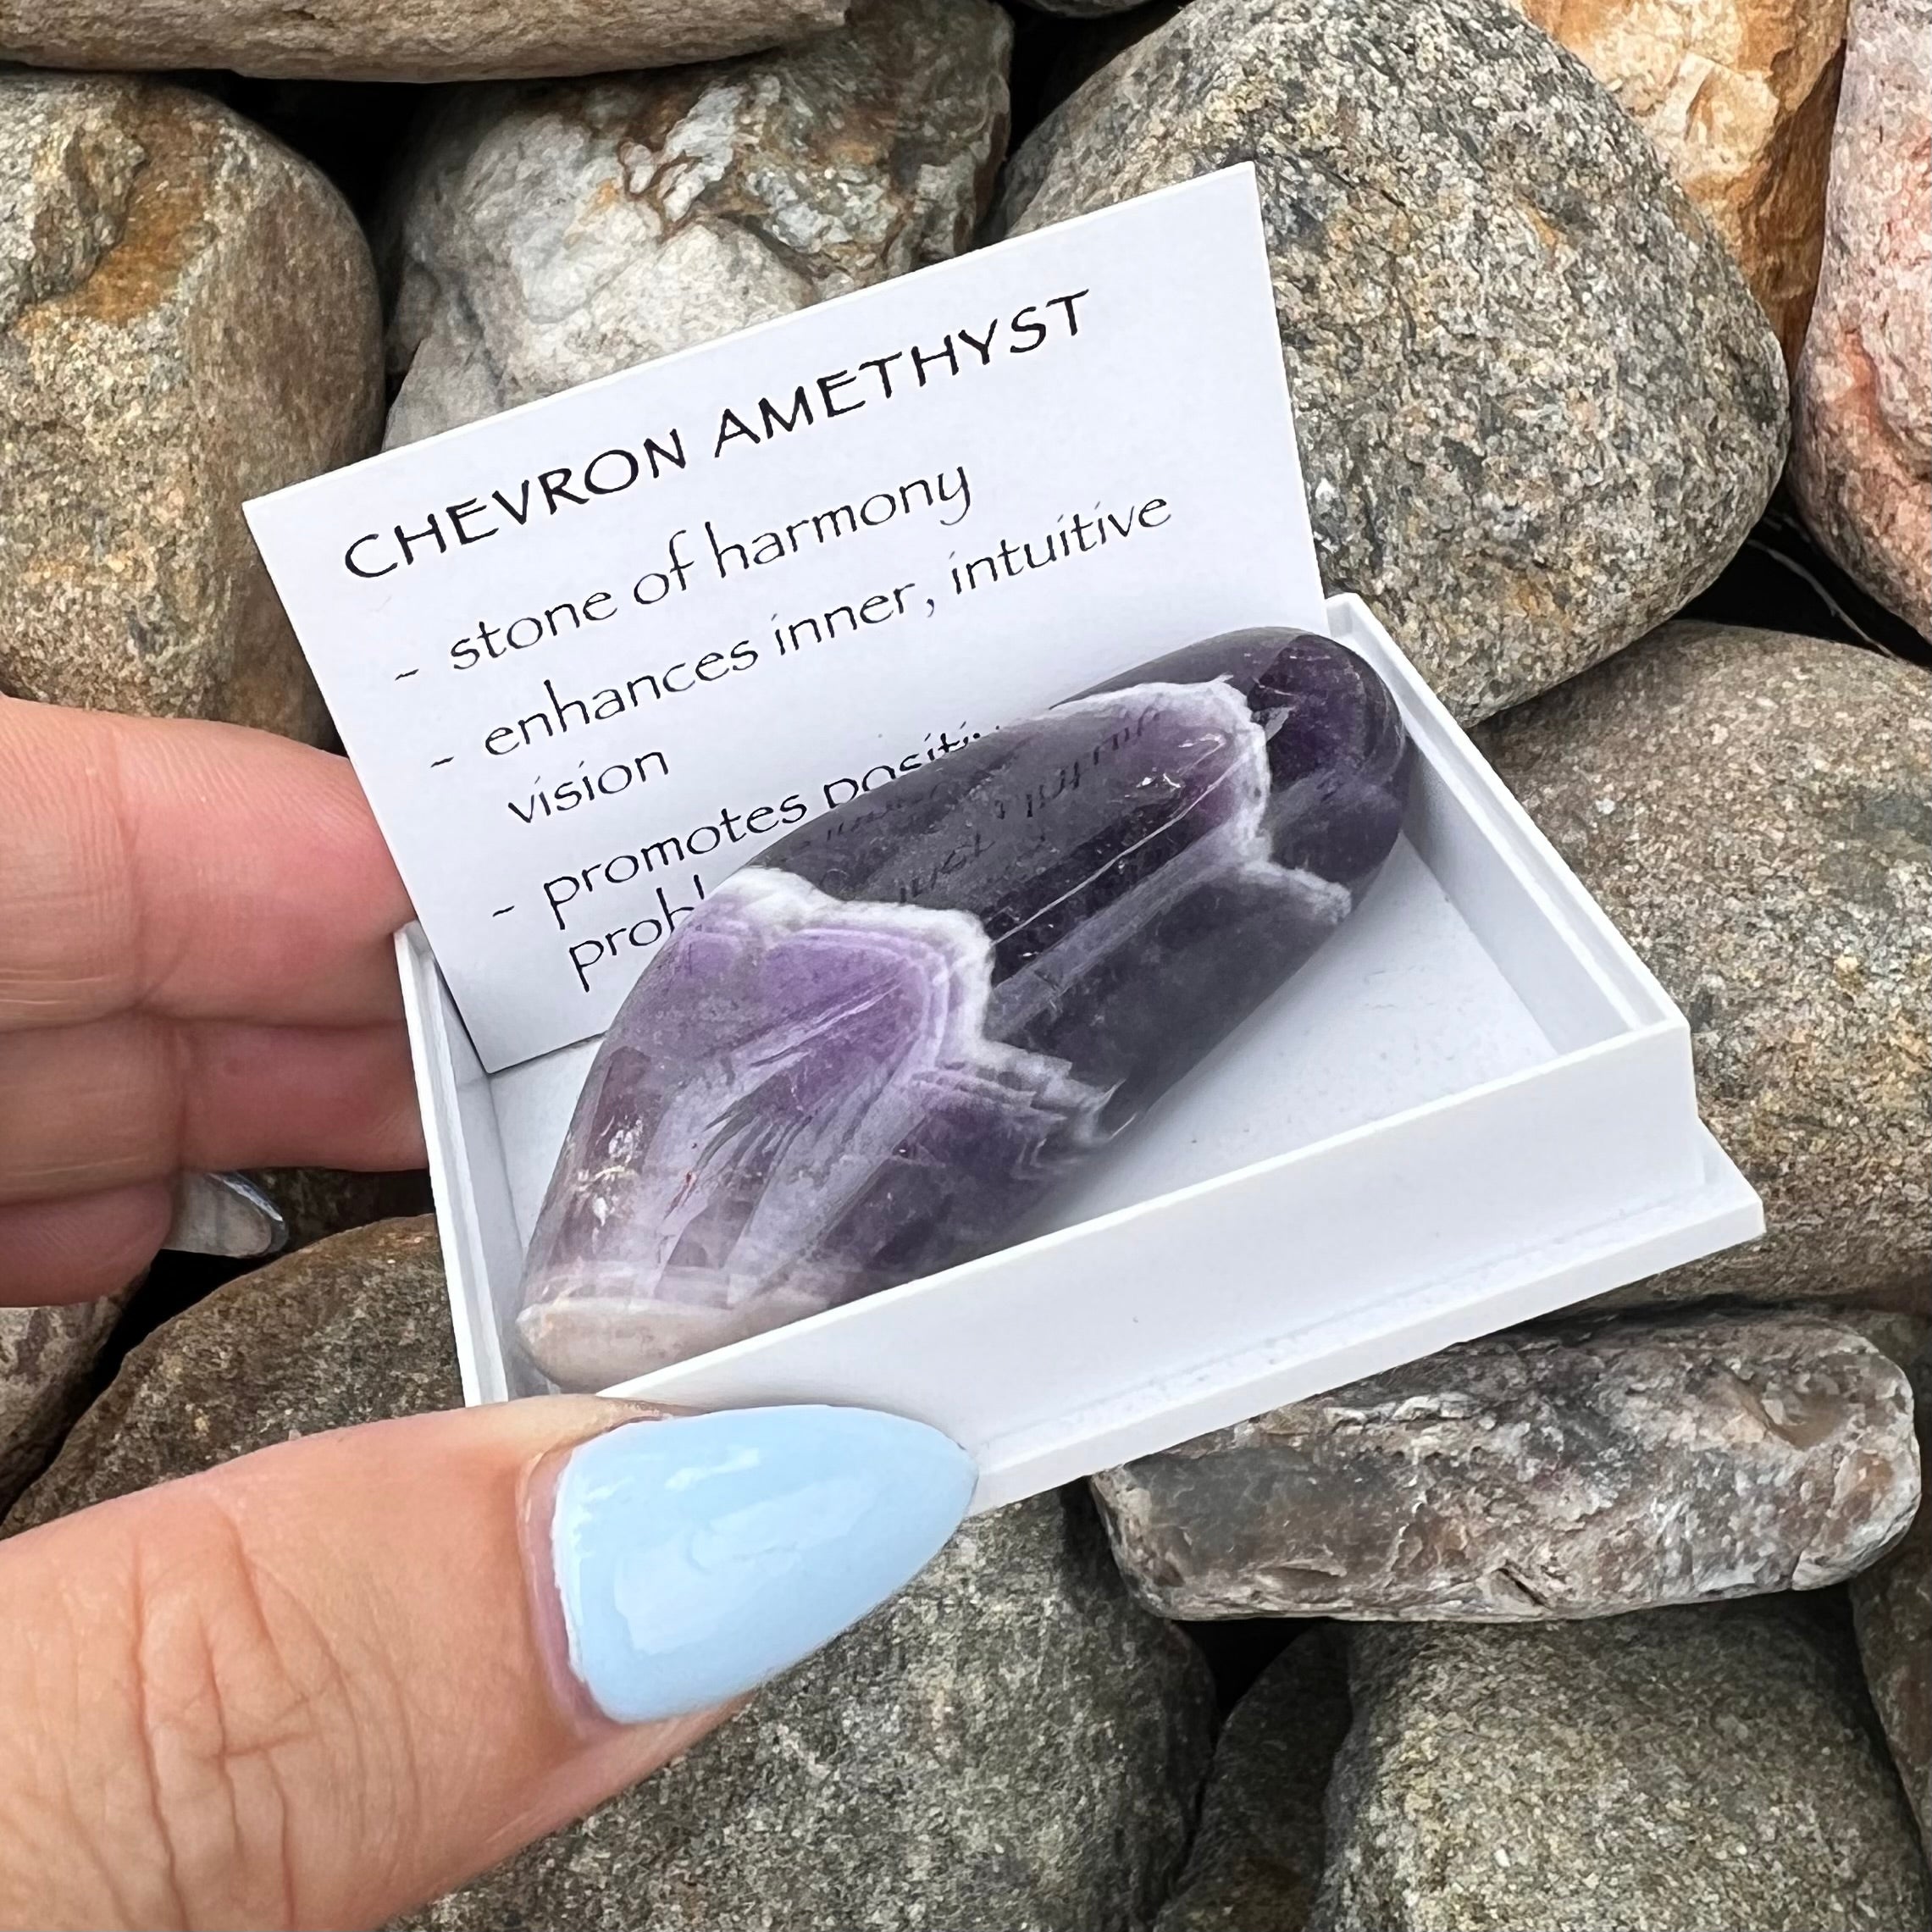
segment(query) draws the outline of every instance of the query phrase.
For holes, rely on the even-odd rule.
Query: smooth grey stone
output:
[[[1932,1081],[1928,1081],[1926,1013],[1932,999],[1932,678],[1914,665],[1841,644],[1686,621],[1477,734],[1483,751],[1689,1018],[1701,1111],[1717,1138],[1763,1197],[1767,1237],[1615,1293],[1619,1304],[1732,1296],[1763,1302],[1830,1301],[1924,1314],[1932,1309]]]
[[[1094,1481],[1121,1565],[1142,1600],[1166,1616],[1193,1619],[1275,1614],[1490,1622],[1600,1616],[1633,1608],[1831,1584],[1868,1566],[1903,1534],[1920,1497],[1911,1391],[1903,1370],[1856,1332],[1822,1317],[1769,1312],[1671,1320],[1610,1320],[1558,1331],[1519,1331],[1462,1345],[1102,1474]]]
[[[1639,637],[1711,582],[1738,548],[1778,480],[1788,428],[1785,368],[1774,333],[1728,254],[1669,177],[1646,137],[1583,67],[1504,0],[1196,0],[1098,72],[1034,130],[1009,165],[995,227],[1021,233],[1237,162],[1254,161],[1317,545],[1328,588],[1361,593],[1459,717],[1475,719],[1553,685]]]
[[[1354,1727],[1337,1763],[1328,1801],[1329,1860],[1309,1932],[1905,1932],[1928,1924],[1927,1874],[1898,1785],[1877,1737],[1842,1623],[1807,1614],[1805,1600],[1783,1597],[1743,1604],[1666,1609],[1581,1624],[1497,1629],[1381,1625],[1349,1626]]]

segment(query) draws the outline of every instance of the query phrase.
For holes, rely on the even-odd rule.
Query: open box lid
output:
[[[1496,1328],[1536,1316],[1761,1232],[1758,1198],[1697,1120],[1686,1021],[1359,599],[1330,600],[1329,632],[1370,660],[1394,692],[1420,756],[1405,837],[1358,914],[1304,971],[1152,1110],[1039,1234],[995,1254],[622,1384],[614,1392],[698,1408],[811,1400],[870,1406],[926,1420],[966,1447],[982,1471],[974,1508],[986,1509]],[[528,1234],[595,1043],[585,1042],[491,1076],[484,1072],[419,930],[397,940],[466,1396],[474,1403],[545,1387],[506,1346]]]

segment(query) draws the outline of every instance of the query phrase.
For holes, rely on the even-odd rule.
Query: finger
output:
[[[16,1306],[72,1303],[97,1298],[126,1288],[152,1261],[166,1235],[171,1220],[172,1191],[167,1182],[158,1181],[86,1194],[71,1199],[0,1205],[0,1304]]]
[[[720,1707],[833,1636],[922,1568],[955,1526],[973,1482],[967,1459],[935,1431],[867,1412],[797,1407],[641,1422],[623,1405],[559,1397],[390,1422],[292,1442],[28,1532],[0,1551],[9,1641],[0,1650],[0,1924],[107,1927],[372,1925],[451,1886],[661,1764],[715,1721]]]
[[[407,896],[346,761],[268,733],[208,722],[133,718],[0,699],[0,1028],[74,1024],[139,1004],[172,1016],[331,1024],[370,1023],[401,1010],[388,936],[411,916]]]
[[[405,1034],[400,1021],[362,1027],[285,1027],[169,1021],[130,1012],[75,1027],[0,1034],[0,1203],[54,1199],[167,1177],[180,1171],[311,1165],[379,1171],[420,1165],[424,1154]]]

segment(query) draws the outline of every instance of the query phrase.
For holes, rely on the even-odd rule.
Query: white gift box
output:
[[[974,1508],[987,1509],[1480,1334],[1550,1311],[1762,1232],[1758,1198],[1697,1118],[1687,1023],[1364,605],[1349,595],[1329,601],[1329,632],[1370,661],[1393,689],[1420,755],[1404,836],[1358,911],[1307,966],[1135,1125],[1038,1232],[997,1253],[622,1384],[613,1392],[695,1409],[806,1401],[871,1406],[927,1421],[963,1445],[981,1470]],[[466,1399],[475,1403],[547,1387],[515,1348],[512,1326],[523,1253],[595,1042],[485,1074],[423,936],[412,926],[396,942]]]

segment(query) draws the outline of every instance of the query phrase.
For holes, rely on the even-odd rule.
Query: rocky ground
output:
[[[1233,160],[1255,161],[1324,574],[1374,604],[1690,1018],[1704,1115],[1765,1199],[1766,1237],[1553,1320],[1380,1375],[972,1525],[922,1580],[673,1769],[419,1915],[423,1926],[1093,1928],[1906,1932],[1932,1919],[1932,1536],[1919,1498],[1932,1376],[1927,1013],[1932,973],[1932,431],[1926,207],[1932,34],[1928,1],[1381,0],[578,0],[304,10],[249,0],[13,0],[1,25],[0,181],[0,691],[46,701],[235,720],[327,744],[330,728],[240,519],[242,498],[527,399]],[[0,1499],[7,1532],[280,1438],[459,1399],[436,1242],[419,1177],[257,1176],[290,1215],[296,1251],[243,1270],[174,1256],[97,1308],[0,1312]]]

